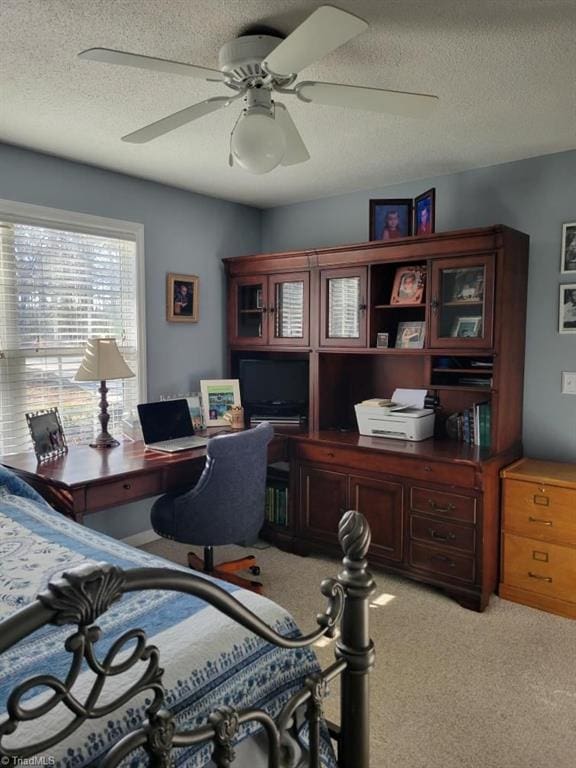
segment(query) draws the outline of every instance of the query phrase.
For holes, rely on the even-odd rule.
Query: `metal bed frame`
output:
[[[350,510],[340,519],[339,538],[344,553],[343,567],[337,578],[323,581],[320,589],[328,602],[325,612],[317,616],[318,630],[294,640],[281,636],[223,589],[198,576],[166,568],[138,568],[127,570],[105,563],[75,567],[50,583],[37,599],[0,624],[0,654],[45,625],[73,625],[76,631],[66,639],[65,648],[72,655],[65,681],[47,673],[29,679],[12,689],[7,702],[7,718],[0,726],[0,764],[8,765],[43,754],[76,731],[85,721],[108,715],[145,690],[153,694],[145,722],[111,747],[100,765],[104,768],[113,768],[138,748],[144,749],[152,768],[169,768],[173,749],[214,741],[212,760],[218,768],[230,768],[235,762],[234,742],[241,724],[253,721],[262,726],[267,737],[268,768],[279,768],[285,764],[284,747],[300,735],[294,716],[297,710],[304,711],[308,724],[307,755],[309,768],[320,768],[320,738],[324,699],[330,682],[341,675],[340,727],[328,723],[330,734],[337,744],[338,768],[369,768],[369,673],[376,655],[369,634],[369,600],[375,586],[365,560],[372,535],[363,514]],[[192,730],[177,730],[170,712],[164,706],[165,693],[159,649],[149,644],[143,629],[129,629],[113,644],[103,660],[97,658],[94,646],[102,632],[94,622],[127,592],[161,589],[176,591],[202,598],[239,624],[273,645],[291,650],[308,646],[323,636],[334,637],[339,627],[334,664],[306,680],[304,686],[291,697],[275,720],[263,710],[253,709],[238,711],[226,706],[215,708],[205,726]],[[75,717],[54,735],[16,750],[6,746],[6,737],[14,734],[20,725],[46,715],[62,703]],[[99,696],[108,677],[129,671],[139,663],[145,668],[140,677],[112,702],[99,706]],[[77,699],[72,691],[84,661],[96,676],[85,702]],[[28,693],[39,686],[53,692],[49,699],[34,707],[21,704]],[[115,659],[129,642],[135,645],[128,658],[116,663]]]

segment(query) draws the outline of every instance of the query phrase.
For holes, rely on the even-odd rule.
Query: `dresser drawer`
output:
[[[411,539],[423,542],[452,548],[466,552],[475,553],[475,528],[457,523],[441,521],[430,517],[422,517],[418,515],[411,515],[410,524],[410,533]]]
[[[539,594],[576,603],[576,549],[539,541],[506,533],[503,538],[503,582],[508,586],[515,587]]]
[[[353,470],[361,470],[405,477],[415,480],[425,480],[446,484],[473,488],[475,484],[475,471],[473,466],[463,465],[455,465],[454,463],[414,459],[378,450],[373,451],[334,447],[329,445],[304,441],[297,441],[294,447],[294,456],[299,460],[311,463],[320,463],[330,465],[336,465]]]
[[[473,583],[475,578],[475,557],[467,556],[450,551],[449,552],[414,542],[410,542],[410,564],[415,568],[439,575],[466,582]]]
[[[542,484],[509,479],[503,481],[504,488],[503,499],[503,525],[505,531],[533,538],[569,544],[576,544],[576,490]]]
[[[128,477],[122,480],[106,483],[91,485],[86,492],[86,510],[91,511],[122,504],[162,493],[162,486],[160,473],[155,472],[144,475],[140,475],[133,477]]]
[[[462,522],[475,523],[477,514],[477,501],[475,497],[431,489],[419,486],[412,486],[410,490],[410,506],[411,510]]]

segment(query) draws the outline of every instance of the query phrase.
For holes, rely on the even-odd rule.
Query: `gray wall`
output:
[[[327,246],[368,240],[369,198],[411,198],[434,186],[437,190],[436,230],[441,231],[503,223],[529,234],[531,239],[525,376],[524,425],[525,451],[529,456],[572,461],[576,459],[576,395],[561,395],[561,371],[576,371],[576,335],[559,335],[558,330],[558,298],[560,282],[576,282],[576,276],[560,275],[561,224],[576,221],[576,150],[487,168],[365,191],[272,209],[262,213],[262,250],[271,251]]]
[[[260,210],[203,196],[95,168],[0,144],[0,198],[131,221],[144,224],[145,253],[147,353],[148,395],[151,400],[163,393],[197,390],[200,378],[221,378],[224,372],[225,318],[224,281],[221,257],[260,251]],[[200,319],[198,324],[168,323],[165,318],[165,284],[167,272],[198,274],[200,279]],[[136,504],[89,516],[86,522],[120,538],[149,528],[148,505]]]

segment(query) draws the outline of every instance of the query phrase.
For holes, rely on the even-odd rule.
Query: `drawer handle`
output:
[[[430,528],[428,530],[430,536],[435,539],[443,541],[450,541],[456,539],[456,535],[452,532],[448,532],[447,534],[442,534],[434,529]]]
[[[529,572],[528,574],[530,578],[531,578],[543,581],[550,583],[553,581],[552,577],[544,576]]]
[[[546,526],[553,526],[553,521],[532,517],[534,516],[529,516],[529,522],[542,524]]]
[[[333,458],[335,454],[333,452],[327,451],[326,450],[325,454],[328,458],[329,457]]]
[[[426,465],[424,467],[424,471],[427,472],[432,472],[432,468],[430,466]]]
[[[440,554],[436,554],[431,557],[431,560],[437,560],[448,564],[450,568],[454,568],[456,564],[453,560],[451,560],[448,556]]]
[[[126,490],[130,490],[131,488],[131,484],[129,483],[125,483],[124,482],[123,487]]]
[[[428,499],[428,503],[431,508],[436,512],[441,513],[448,513],[456,509],[455,505],[451,503],[448,504],[444,507],[440,506],[432,499]]]

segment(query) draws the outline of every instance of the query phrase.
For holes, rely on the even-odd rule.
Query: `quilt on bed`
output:
[[[166,705],[176,717],[178,728],[192,728],[205,724],[208,714],[218,705],[227,704],[238,708],[261,707],[274,717],[289,698],[318,667],[314,654],[309,649],[290,651],[272,647],[197,598],[176,593],[150,591],[126,595],[98,620],[104,634],[96,647],[102,659],[114,640],[130,628],[144,628],[150,642],[159,647],[167,692]],[[53,511],[31,488],[0,468],[0,620],[32,601],[52,577],[80,563],[106,561],[126,569],[145,566],[178,567],[80,525]],[[45,627],[0,657],[0,724],[5,718],[7,696],[16,684],[47,671],[63,680],[70,667],[70,656],[64,649],[64,639],[71,634],[71,628]],[[49,752],[57,766],[96,766],[109,746],[144,720],[145,698],[141,696],[107,718],[88,721],[65,742]],[[229,584],[219,583],[283,635],[296,637],[299,633],[291,617],[272,601]],[[198,747],[174,750],[174,765],[195,768],[210,765],[211,744]],[[35,723],[33,741],[63,728],[63,710],[59,708]],[[112,678],[105,690],[107,700],[126,685],[126,680]],[[336,764],[327,739],[323,745],[323,765],[333,768]],[[80,694],[91,682],[90,673],[84,673],[74,691]]]

